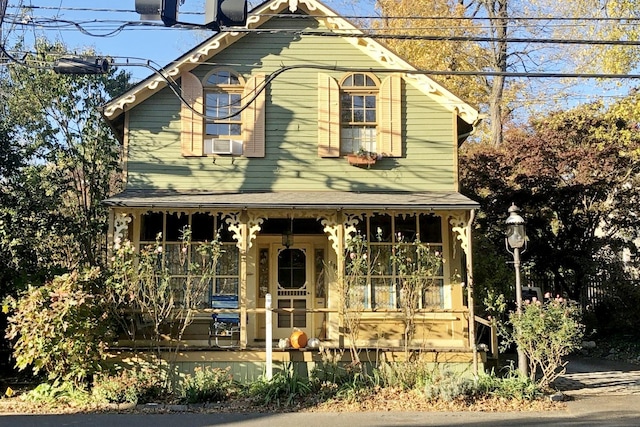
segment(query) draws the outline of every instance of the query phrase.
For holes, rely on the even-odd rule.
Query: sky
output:
[[[196,30],[164,27],[161,21],[146,21],[146,26],[135,11],[135,0],[8,0],[5,22],[2,27],[2,39],[10,37],[6,45],[11,50],[12,42],[24,35],[27,45],[32,44],[35,37],[45,36],[48,40],[60,40],[70,49],[79,53],[88,48],[92,48],[102,55],[114,58],[114,62],[123,63],[128,58],[130,64],[140,64],[150,60],[154,66],[165,66],[214,33],[208,30]],[[612,95],[618,96],[627,92],[628,88],[615,88],[606,92],[589,83],[579,84],[573,89],[573,96],[562,100],[566,102],[565,107],[597,98],[605,98]],[[344,15],[367,16],[374,15],[373,0],[321,0],[329,7]],[[180,9],[179,21],[200,24],[204,23],[204,0],[186,0]],[[139,81],[150,75],[151,71],[146,67],[127,66],[122,68],[131,73],[134,81]],[[78,24],[76,25],[46,23],[53,18]],[[249,5],[260,4],[262,0],[250,0]],[[549,101],[545,97],[540,104],[545,108]],[[11,27],[10,22],[18,22]]]
[[[86,48],[94,48],[99,54],[114,57],[128,57],[132,63],[150,60],[163,66],[175,59],[205,38],[211,32],[164,27],[161,21],[150,21],[151,26],[141,26],[140,16],[135,11],[135,0],[21,0],[10,0],[6,15],[19,14],[23,22],[38,22],[45,18],[56,18],[77,23],[83,28],[67,25],[58,27],[38,25],[18,25],[9,30],[6,23],[3,27],[6,38],[8,30],[11,38],[24,34],[29,45],[35,37],[44,36],[49,39],[59,40],[65,43],[69,49],[82,51]],[[181,8],[180,20],[195,23],[204,23],[204,0],[187,0]],[[141,67],[125,67],[137,79],[144,78],[149,74],[149,70]],[[124,27],[121,31],[117,29],[127,21],[135,24]],[[117,58],[118,62],[124,62],[125,58]],[[16,8],[22,2],[23,9]],[[84,34],[83,30],[91,34]]]
[[[80,52],[87,48],[93,48],[102,55],[113,57],[126,57],[152,61],[163,67],[214,33],[209,30],[194,30],[171,27],[164,27],[161,21],[146,21],[149,25],[141,26],[140,16],[135,11],[135,0],[8,0],[7,19],[17,15],[18,21],[29,23],[10,28],[7,21],[3,26],[4,36],[11,36],[8,47],[11,47],[11,39],[15,40],[17,36],[24,35],[29,45],[35,37],[45,37],[50,40],[61,40],[69,48]],[[204,24],[204,0],[186,0],[180,7],[179,21],[198,24]],[[81,28],[69,25],[32,25],[34,23],[53,18],[78,23]],[[150,72],[147,68],[131,66],[125,68],[137,80],[147,77]],[[341,7],[340,0],[322,1],[332,8]],[[126,22],[134,23],[118,31],[118,28]],[[252,5],[261,2],[250,2],[250,10]],[[92,34],[84,34],[83,30]],[[132,58],[131,63],[137,62]]]

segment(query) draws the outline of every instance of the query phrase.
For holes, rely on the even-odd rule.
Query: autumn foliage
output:
[[[554,292],[564,292],[576,300],[588,282],[594,280],[620,280],[614,273],[620,270],[618,252],[626,247],[635,250],[631,243],[638,235],[635,219],[638,214],[638,154],[640,150],[640,132],[634,110],[623,106],[637,105],[635,95],[614,105],[592,104],[538,118],[527,125],[508,132],[501,147],[482,144],[470,145],[461,156],[461,181],[465,191],[483,205],[478,220],[481,234],[492,240],[497,251],[504,251],[504,221],[509,204],[514,203],[523,209],[530,243],[525,261],[528,270],[554,278]]]

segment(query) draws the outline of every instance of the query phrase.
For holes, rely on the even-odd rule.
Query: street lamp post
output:
[[[508,210],[509,216],[506,221],[506,233],[505,244],[507,251],[513,255],[514,259],[514,264],[516,283],[516,311],[517,315],[522,315],[522,290],[520,276],[520,256],[526,249],[526,236],[524,219],[518,214],[519,208],[513,204]],[[521,374],[526,377],[528,368],[526,355],[520,345],[517,346],[518,369]]]

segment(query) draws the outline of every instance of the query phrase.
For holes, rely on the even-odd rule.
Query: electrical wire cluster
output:
[[[504,19],[507,25],[522,28],[529,26],[539,27],[544,24],[547,28],[571,26],[575,27],[586,26],[588,22],[614,22],[619,26],[637,26],[640,21],[640,17],[631,16],[614,18],[608,17],[514,17],[503,18],[477,17],[452,17],[409,15],[401,16],[354,15],[337,15],[333,18],[343,18],[363,23],[398,21],[407,21],[416,22],[425,21],[442,22],[442,24],[426,26],[402,26],[403,34],[385,34],[385,32],[398,30],[380,25],[359,26],[369,37],[391,39],[434,40],[440,40],[439,36],[409,34],[418,31],[433,31],[455,30],[460,28],[460,22],[471,21],[478,23],[500,19]],[[15,5],[9,5],[7,0],[0,0],[0,6],[4,3],[5,7],[16,11],[11,14],[7,14],[5,18],[8,24],[14,25],[60,31],[76,30],[91,37],[111,37],[125,30],[151,30],[162,28],[163,24],[155,22],[109,19],[73,20],[61,18],[62,12],[93,12],[103,14],[135,14],[134,10],[126,9],[79,7],[48,6],[24,5],[24,0]],[[606,42],[601,40],[585,40],[564,41],[560,39],[551,39],[543,40],[532,38],[509,38],[507,42],[518,43],[522,42],[535,43],[561,43],[601,44]],[[304,19],[316,19],[310,15],[280,14],[267,14],[264,16]],[[446,39],[454,41],[485,41],[480,38],[468,37]],[[202,15],[202,11],[188,10],[180,10],[180,15]],[[200,25],[182,25],[177,28],[197,30],[202,29]],[[34,12],[55,11],[54,16],[37,16]],[[607,41],[606,44],[619,44],[630,43],[630,41]],[[315,31],[316,35],[331,35],[326,31]],[[296,29],[285,29],[281,32],[296,33]]]
[[[33,52],[23,51],[8,52],[5,45],[8,34],[3,34],[3,28],[39,31],[70,31],[97,38],[113,37],[125,31],[143,31],[158,30],[173,31],[177,28],[184,30],[202,30],[202,26],[183,24],[169,29],[159,22],[112,19],[68,19],[63,16],[68,13],[95,13],[96,15],[135,14],[133,9],[85,7],[64,7],[62,0],[58,6],[35,6],[28,0],[0,0],[0,65],[11,64],[39,68],[53,68],[55,64],[27,59],[34,56]],[[423,33],[432,30],[441,34],[443,30],[450,30],[451,34],[468,20],[477,23],[492,20],[487,17],[390,16],[340,15],[338,17],[369,24],[364,27],[360,26],[361,34],[350,33],[348,37],[360,37],[381,40],[410,40],[489,43],[504,41],[513,45],[518,44],[640,46],[640,40],[612,40],[515,37],[500,38],[481,36],[447,36]],[[597,74],[554,72],[515,72],[423,70],[396,70],[396,71],[436,76],[500,76],[518,78],[580,78],[603,79],[639,79],[640,74]],[[505,22],[517,28],[533,27],[582,26],[591,23],[616,21],[619,25],[638,25],[640,17],[613,18],[509,17]],[[161,67],[151,61],[141,58],[113,57],[111,65],[126,67],[145,67],[162,78],[180,99],[180,91],[175,82],[168,78]],[[298,36],[343,37],[343,34],[325,30],[302,30],[295,28],[268,29],[227,28],[221,27],[220,32],[229,31],[260,34],[274,32]],[[403,20],[417,23],[400,29],[371,24],[380,20]],[[284,66],[265,80],[265,85],[277,76],[290,69],[304,67],[311,69],[312,65],[301,64]],[[303,14],[272,14],[272,18],[316,19]],[[202,15],[201,11],[180,10],[180,15]],[[429,21],[429,25],[419,25],[425,21]]]

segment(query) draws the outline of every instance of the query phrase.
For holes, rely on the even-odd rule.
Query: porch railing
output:
[[[481,326],[476,329],[476,342],[478,347],[484,346],[488,346],[487,351],[487,357],[494,360],[498,360],[498,350],[499,346],[498,337],[497,326],[494,321],[489,320],[482,318],[478,316],[475,316],[475,322]],[[483,332],[487,330],[489,331],[488,344],[483,343],[482,336]]]

